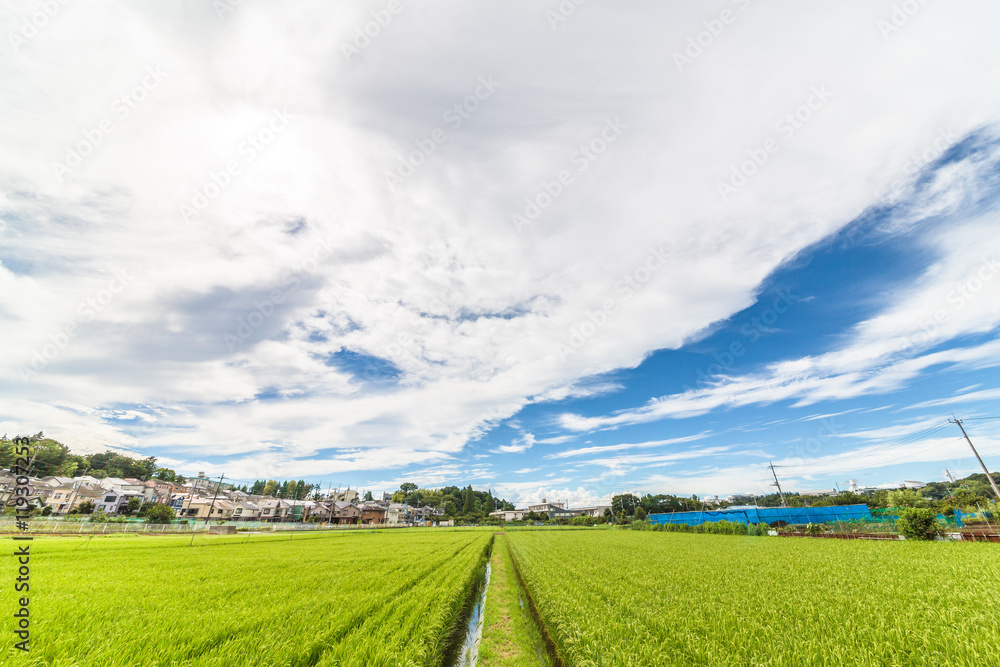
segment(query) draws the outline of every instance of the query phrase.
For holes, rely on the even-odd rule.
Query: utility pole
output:
[[[773,463],[769,460],[769,468],[770,468],[775,481],[773,485],[777,487],[779,494],[781,498],[782,506],[787,508],[787,504],[775,471],[775,467]]]
[[[221,475],[214,495],[212,501],[208,515],[206,518],[206,528],[208,524],[214,509],[214,505],[216,498],[221,486],[221,484],[224,479],[224,475],[225,474]],[[193,528],[192,529],[191,541],[188,546],[193,546],[193,542],[195,534],[194,524],[192,524]]]
[[[991,485],[996,496],[1000,499],[1000,490],[972,442],[965,430],[962,424],[962,420],[959,419],[952,413],[953,420],[948,420],[958,425],[984,472]]]

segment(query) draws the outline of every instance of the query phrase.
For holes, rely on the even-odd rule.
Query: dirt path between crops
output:
[[[484,627],[478,662],[479,667],[551,667],[553,663],[547,653],[545,643],[530,613],[527,599],[518,582],[504,535],[496,535],[491,560],[491,577],[487,597]]]

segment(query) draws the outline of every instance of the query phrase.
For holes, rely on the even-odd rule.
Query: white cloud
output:
[[[4,424],[11,432],[45,431],[80,450],[112,445],[169,453],[184,471],[211,470],[210,457],[229,456],[225,466],[251,478],[266,469],[299,476],[442,462],[527,404],[615,390],[613,385],[577,386],[582,377],[637,365],[650,350],[677,346],[752,302],[762,279],[788,258],[839,228],[906,169],[906,162],[947,125],[960,135],[994,122],[998,90],[977,83],[989,79],[997,8],[983,5],[929,7],[886,43],[876,28],[877,6],[754,6],[743,29],[725,34],[691,70],[679,74],[668,53],[701,28],[705,8],[646,4],[640,9],[587,5],[560,31],[551,32],[537,4],[509,3],[498,13],[456,4],[406,10],[359,57],[346,61],[340,48],[371,7],[304,3],[293,12],[276,5],[243,3],[221,21],[212,10],[108,3],[86,8],[66,5],[0,71],[3,152],[0,156],[0,299]],[[649,415],[694,414],[744,400],[827,397],[897,386],[930,363],[987,364],[997,351],[989,346],[889,365],[872,377],[860,371],[824,377],[824,365],[859,368],[912,329],[901,325],[928,305],[915,298],[870,324],[841,355],[776,368],[771,378],[745,378],[701,395],[663,401]],[[819,84],[834,92],[829,102],[728,202],[718,200],[716,184]],[[623,132],[530,227],[518,233],[509,220],[563,170],[610,119],[621,118]],[[437,127],[448,128],[448,139],[393,193],[383,176]],[[342,349],[386,360],[400,376],[384,384],[329,361]],[[443,114],[491,74],[502,84],[457,130],[447,126]],[[106,118],[113,127],[61,182],[52,167],[91,138]],[[123,118],[115,104],[146,78],[148,66],[167,73]],[[639,290],[616,289],[625,276],[641,276],[653,246],[668,258]],[[83,303],[101,299],[115,270],[134,277],[90,318]],[[594,319],[605,322],[579,349],[562,359],[556,348]],[[109,416],[135,409],[157,416],[132,435]],[[12,3],[0,28],[12,32],[35,6]],[[985,330],[992,320],[956,316],[955,331]],[[968,239],[940,239],[950,259],[968,250]],[[209,201],[188,223],[180,213],[200,192]],[[605,427],[616,422],[565,419],[567,428]],[[940,189],[955,193],[965,175],[955,170]],[[18,372],[40,359],[39,375],[24,384]],[[288,113],[287,127],[274,131],[275,108]],[[949,198],[938,195],[925,208],[949,206]],[[615,313],[602,318],[598,311],[611,299]]]
[[[609,452],[635,449],[658,448],[666,445],[690,442],[700,440],[710,436],[710,431],[699,434],[669,439],[636,443],[625,443],[564,450],[556,453],[546,455],[545,459],[558,459],[581,455],[586,455]]]
[[[991,231],[995,225],[992,213],[958,221],[947,229],[924,234],[921,243],[938,257],[917,281],[901,291],[893,292],[881,313],[857,325],[839,348],[823,354],[773,363],[758,373],[733,377],[720,377],[708,387],[657,398],[646,405],[607,416],[591,417],[563,414],[559,423],[568,430],[583,431],[654,421],[659,419],[691,417],[721,408],[789,400],[801,407],[822,401],[885,393],[898,389],[936,366],[972,369],[993,367],[999,363],[1000,338],[969,344],[962,342],[963,336],[987,334],[994,337],[1000,324],[1000,237]],[[953,347],[940,349],[941,343],[952,342]],[[966,166],[977,171],[981,165]]]

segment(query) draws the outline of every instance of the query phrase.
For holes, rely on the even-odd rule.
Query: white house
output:
[[[114,487],[109,489],[105,489],[104,493],[94,501],[94,511],[103,511],[109,514],[114,514],[118,513],[127,506],[128,502],[131,498],[138,498],[143,500],[144,498],[141,492],[128,492],[118,487]]]

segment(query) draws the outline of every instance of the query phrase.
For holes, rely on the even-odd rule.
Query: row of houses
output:
[[[99,479],[89,476],[81,476],[75,478],[49,476],[40,478],[28,477],[26,498],[33,507],[50,508],[51,514],[66,515],[86,502],[91,502],[95,511],[100,510],[110,514],[117,514],[127,507],[130,500],[136,499],[139,507],[147,503],[165,502],[169,496],[165,492],[138,479],[105,478]],[[16,490],[15,477],[9,473],[0,472],[0,505],[6,505]]]
[[[503,510],[498,510],[490,513],[490,516],[500,518],[506,521],[516,521],[523,520],[528,514],[545,515],[550,519],[561,518],[570,518],[580,516],[603,517],[605,512],[611,510],[611,505],[599,505],[569,509],[564,502],[552,502],[542,499],[541,503],[529,505],[527,509]]]
[[[202,474],[182,485],[155,479],[144,481],[133,478],[110,478],[99,479],[86,475],[73,478],[58,477],[28,478],[28,502],[35,507],[50,508],[50,513],[57,516],[71,514],[86,502],[91,503],[94,511],[102,511],[109,514],[121,514],[134,498],[138,501],[132,505],[140,507],[151,502],[169,506],[177,519],[233,521],[314,521],[338,524],[359,524],[423,525],[429,522],[442,522],[443,509],[428,507],[414,507],[389,502],[385,495],[381,501],[359,502],[357,491],[349,490],[332,493],[320,500],[284,499],[246,493],[235,489],[223,489]],[[5,505],[14,492],[15,480],[13,475],[0,472],[0,506]]]

